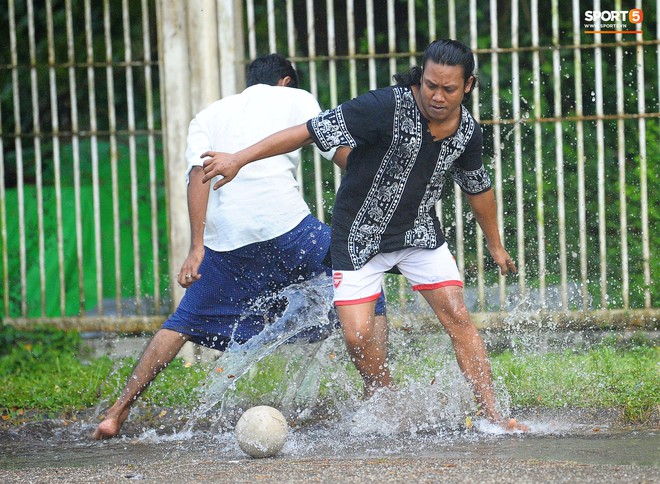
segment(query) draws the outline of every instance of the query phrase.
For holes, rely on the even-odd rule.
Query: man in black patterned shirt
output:
[[[245,164],[314,143],[323,151],[338,146],[352,147],[333,210],[331,250],[333,265],[334,301],[351,358],[363,378],[367,397],[380,387],[391,387],[391,376],[387,361],[387,342],[377,336],[387,333],[374,329],[374,308],[386,272],[395,270],[403,274],[428,302],[452,340],[460,368],[471,385],[486,418],[509,430],[527,430],[526,426],[500,416],[494,393],[490,363],[484,343],[471,319],[463,300],[462,283],[455,261],[448,248],[435,211],[446,178],[449,173],[466,194],[472,210],[485,235],[489,252],[504,274],[517,271],[515,264],[501,243],[497,223],[494,193],[482,162],[482,134],[479,125],[462,103],[476,85],[474,55],[467,46],[453,40],[438,40],[427,46],[421,67],[413,67],[408,73],[395,76],[398,85],[371,91],[320,114],[306,123],[277,133],[234,155],[207,151],[204,166],[207,181],[220,174],[223,178],[214,185],[214,190],[229,182]]]

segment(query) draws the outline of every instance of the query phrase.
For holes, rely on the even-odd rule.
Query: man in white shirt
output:
[[[300,193],[295,174],[300,158],[300,149],[246,167],[226,190],[212,190],[201,181],[204,176],[202,153],[210,151],[234,152],[250,145],[273,133],[305,121],[321,111],[318,102],[309,92],[299,89],[297,74],[289,61],[276,53],[256,59],[248,68],[247,87],[242,93],[221,99],[200,112],[190,123],[186,148],[189,214],[191,229],[191,247],[177,278],[179,284],[187,290],[178,307],[149,343],[117,401],[108,411],[92,436],[97,439],[113,437],[118,434],[134,402],[153,380],[172,360],[186,341],[223,351],[231,341],[245,342],[262,330],[266,322],[273,319],[282,308],[274,301],[270,308],[256,303],[270,298],[284,287],[330,271],[329,249],[330,228],[312,216]],[[347,153],[340,149],[322,154],[343,166]],[[379,313],[384,318],[384,301],[381,297]]]

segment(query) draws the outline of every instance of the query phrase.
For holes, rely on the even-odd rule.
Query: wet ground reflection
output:
[[[660,467],[660,432],[656,429],[604,429],[591,425],[574,425],[570,428],[554,429],[546,423],[533,425],[530,434],[498,434],[487,431],[456,431],[452,430],[424,433],[406,433],[390,435],[358,435],[326,424],[291,430],[286,445],[278,458],[345,458],[404,457],[457,459],[464,458],[560,461],[602,465],[628,465]],[[55,422],[42,422],[0,432],[0,469],[19,469],[41,467],[77,467],[95,465],[132,465],[162,460],[210,459],[224,461],[251,459],[241,452],[231,431],[216,433],[204,430],[187,433],[158,433],[152,430],[102,442],[92,441],[88,437],[94,426],[80,423],[58,428]]]

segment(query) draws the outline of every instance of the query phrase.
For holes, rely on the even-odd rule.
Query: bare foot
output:
[[[507,420],[503,420],[500,424],[505,430],[511,432],[515,431],[528,432],[529,428],[527,425],[520,423],[519,424],[515,418],[511,418]]]
[[[100,423],[95,431],[92,435],[92,438],[96,440],[108,439],[116,436],[119,432],[129,413],[129,409],[125,409],[117,416],[111,416],[109,411],[104,420]]]

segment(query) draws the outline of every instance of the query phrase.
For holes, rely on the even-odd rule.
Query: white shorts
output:
[[[436,249],[410,248],[391,253],[379,253],[371,259],[360,269],[356,271],[333,271],[334,301],[335,305],[349,305],[363,303],[376,300],[380,296],[385,272],[395,267],[410,281],[413,290],[431,290],[447,286],[463,286],[455,260],[446,243]]]

